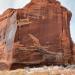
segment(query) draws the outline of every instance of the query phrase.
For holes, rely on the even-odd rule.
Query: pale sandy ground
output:
[[[74,68],[70,67],[72,68],[66,68],[55,66],[54,67],[52,66],[48,67],[44,66],[45,67],[34,68],[30,68],[20,69],[8,71],[0,71],[0,75],[75,75],[75,68],[73,67]]]

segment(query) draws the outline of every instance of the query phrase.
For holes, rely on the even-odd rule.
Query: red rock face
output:
[[[8,9],[1,17],[0,15],[0,70],[7,69],[9,69],[11,64],[12,64],[12,60],[13,48],[14,40],[15,34],[17,27],[15,20],[16,20],[16,11],[12,9]]]
[[[43,64],[43,65],[52,64],[65,64],[69,63],[70,64],[72,62],[73,58],[72,53],[73,55],[73,45],[70,34],[70,20],[72,15],[70,11],[65,8],[66,7],[61,6],[60,2],[59,2],[55,0],[32,0],[31,3],[30,3],[25,7],[21,9],[16,9],[18,10],[13,9],[12,8],[12,12],[14,10],[17,12],[16,16],[18,17],[14,17],[17,19],[14,22],[16,23],[17,20],[17,24],[14,25],[18,25],[16,34],[15,39],[15,43],[14,47],[15,49],[13,52],[12,50],[13,54],[13,63],[19,63],[27,65],[31,65],[34,64],[32,65],[40,64],[38,65]],[[20,42],[18,43],[16,43],[16,42]]]
[[[71,47],[71,43],[70,30],[69,26],[70,27],[69,25],[71,17],[71,12],[67,10],[67,9],[60,5],[60,3],[54,0],[55,1],[51,0],[49,1],[47,0],[32,0],[30,4],[29,4],[25,7],[22,9],[17,10],[17,18],[19,22],[22,22],[23,20],[28,22],[24,22],[27,24],[20,24],[20,28],[19,26],[17,32],[16,37],[16,41],[18,41],[26,47],[29,47],[34,45],[32,40],[30,36],[28,35],[31,34],[37,38],[38,38],[41,45],[44,46],[48,46],[48,47],[47,51],[54,52],[59,58],[58,60],[56,60],[56,57],[53,57],[54,60],[52,60],[48,59],[49,63],[53,61],[53,63],[58,63],[59,60],[59,63],[63,62],[64,63],[70,63],[71,59],[70,61],[72,55],[71,52],[72,52]],[[35,58],[36,54],[38,57],[40,56],[34,51],[28,54],[30,56],[26,58],[28,59],[29,58],[33,59],[32,60],[32,61],[36,59],[37,60],[36,56]],[[58,52],[60,55],[60,52],[63,57],[62,58],[63,61],[60,61],[60,58],[61,57],[59,57]],[[31,59],[27,60],[30,61],[30,60]],[[42,60],[41,58],[40,62]],[[26,55],[24,56],[26,57]],[[21,56],[20,58],[22,58]],[[27,61],[26,59],[25,61]]]
[[[73,46],[73,65],[75,62],[75,43]]]

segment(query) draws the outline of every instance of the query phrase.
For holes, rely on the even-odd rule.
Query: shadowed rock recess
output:
[[[24,7],[20,9],[13,9],[11,8],[7,10],[1,15],[0,16],[0,69],[2,70],[7,69],[11,69],[11,68],[15,69],[18,68],[22,68],[26,66],[31,66],[29,67],[37,66],[35,67],[46,65],[60,65],[71,64],[75,64],[75,46],[72,41],[70,33],[70,22],[72,14],[69,10],[62,6],[59,1],[53,0],[32,0],[31,2]]]

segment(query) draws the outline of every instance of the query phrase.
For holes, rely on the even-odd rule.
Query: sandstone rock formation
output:
[[[10,11],[12,10],[7,10],[0,18],[0,69],[9,69],[11,64],[12,64],[12,55],[14,46],[13,48],[14,41],[15,33],[15,32],[17,28],[17,24],[16,26],[17,23],[15,22],[16,18],[16,14],[15,10]]]
[[[71,39],[70,30],[70,24],[71,16],[72,16],[71,12],[60,4],[61,3],[55,0],[32,0],[28,5],[21,9],[8,9],[0,18],[1,18],[0,21],[1,24],[0,25],[3,24],[6,29],[8,29],[8,31],[9,32],[5,33],[7,37],[8,38],[8,34],[9,35],[9,39],[6,39],[6,41],[7,41],[5,45],[6,47],[11,45],[12,47],[10,49],[11,50],[13,46],[15,47],[14,48],[9,54],[13,53],[13,57],[11,57],[12,64],[13,63],[15,63],[29,65],[42,65],[59,64],[70,64],[72,63],[74,59],[73,54],[73,43]],[[12,12],[13,12],[14,10],[14,14],[11,14],[11,16],[6,16],[9,15],[11,11]],[[4,22],[2,21],[7,20],[9,21]],[[15,37],[14,38],[14,34],[16,35]],[[16,31],[16,27],[17,27],[17,31]],[[13,44],[13,40],[14,41],[14,45]],[[7,53],[9,52],[5,52],[5,54]],[[7,26],[7,27],[5,26],[6,24]],[[16,34],[15,34],[15,30],[16,32]],[[0,54],[4,54],[2,53],[0,53]],[[10,39],[11,37],[11,41],[10,40]],[[16,11],[16,15],[15,13]],[[14,31],[13,29],[14,27]],[[7,51],[8,49],[7,50],[4,51]],[[11,54],[10,56],[12,56]],[[9,33],[10,32],[12,33]],[[15,39],[15,42],[14,40]]]
[[[75,43],[73,46],[73,64],[75,64]]]

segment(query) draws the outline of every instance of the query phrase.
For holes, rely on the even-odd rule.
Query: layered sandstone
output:
[[[71,39],[70,30],[70,22],[72,14],[71,12],[60,4],[61,3],[55,0],[32,0],[30,3],[23,8],[21,9],[9,9],[1,16],[0,17],[1,28],[0,26],[1,29],[3,25],[6,29],[4,32],[4,28],[2,29],[4,34],[1,37],[6,36],[6,39],[2,46],[5,45],[4,47],[8,48],[9,49],[5,49],[5,53],[4,54],[8,55],[6,56],[10,55],[10,58],[13,64],[17,64],[32,65],[42,65],[59,64],[71,64],[72,62],[75,63],[74,60],[74,54],[73,56],[74,51],[73,47],[73,43]],[[12,50],[13,46],[15,48]],[[5,55],[1,56],[0,56],[1,58]],[[3,54],[2,51],[0,54]],[[9,60],[8,60],[9,63],[11,61]],[[7,59],[3,59],[5,60],[7,61]],[[1,35],[2,33],[2,32],[0,33]],[[4,35],[5,34],[7,35]],[[2,42],[2,39],[1,40]]]
[[[73,46],[73,65],[75,62],[75,43]]]
[[[42,0],[44,1],[40,0],[32,0],[27,6],[22,9],[17,10],[17,19],[20,24],[17,31],[16,37],[16,41],[18,41],[22,44],[27,48],[27,47],[34,46],[33,51],[30,51],[30,48],[29,51],[25,52],[23,52],[23,53],[26,58],[22,61],[20,62],[24,62],[25,59],[26,63],[28,60],[29,64],[31,62],[37,61],[38,59],[38,58],[40,59],[41,57],[40,55],[44,56],[42,58],[40,61],[42,62],[40,63],[44,63],[46,60],[47,64],[48,62],[51,63],[72,63],[70,62],[72,58],[71,56],[72,56],[71,52],[72,52],[71,46],[72,44],[70,34],[70,28],[69,28],[70,26],[71,12],[65,8],[66,7],[61,6],[59,2],[55,0],[54,1],[52,0]],[[36,43],[33,37],[33,41],[32,39],[29,35],[29,34],[34,35],[32,36],[38,39],[41,46],[45,47],[49,47],[45,50],[50,52],[47,53],[51,52],[50,53],[47,57],[46,53],[44,54],[42,54],[43,52],[42,53],[37,52],[37,49],[35,50],[34,51],[35,47],[34,43]],[[19,53],[15,56],[16,60],[19,60],[16,58],[18,58],[17,56],[19,56],[20,51],[18,51]],[[52,51],[55,54],[51,54]],[[43,61],[41,61],[43,58],[45,60]],[[20,58],[22,58],[22,56],[19,57]],[[43,49],[42,47],[40,48]],[[24,20],[24,24],[23,22]],[[60,57],[61,55],[61,59]],[[39,57],[40,56],[40,58]]]

